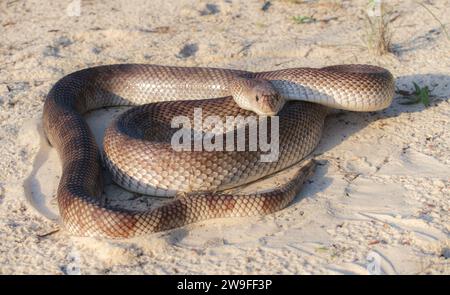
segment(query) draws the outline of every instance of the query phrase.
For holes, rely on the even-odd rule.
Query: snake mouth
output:
[[[266,112],[262,112],[259,111],[255,112],[258,116],[265,116],[270,117],[275,116],[279,113],[276,111]]]

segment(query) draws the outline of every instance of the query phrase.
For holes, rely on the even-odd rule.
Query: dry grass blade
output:
[[[366,17],[367,24],[366,27],[365,42],[367,47],[373,54],[380,55],[384,55],[391,52],[391,47],[392,33],[389,27],[391,21],[390,17],[391,13],[386,10],[384,5],[379,3],[378,12],[371,15],[367,14]],[[371,1],[370,4],[377,5],[376,2]]]
[[[446,31],[446,27],[440,20],[427,6],[422,3],[418,2],[416,2],[416,3],[424,8],[440,25],[442,29],[442,30],[447,37],[447,38],[450,42],[450,36],[447,30]]]

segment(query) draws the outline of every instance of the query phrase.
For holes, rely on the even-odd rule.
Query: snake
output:
[[[98,66],[79,70],[63,77],[53,85],[46,98],[43,109],[43,127],[49,143],[56,149],[62,164],[62,172],[56,194],[63,229],[71,235],[117,239],[134,237],[167,230],[209,219],[267,215],[287,207],[301,190],[304,182],[313,172],[317,164],[314,160],[305,160],[320,142],[325,118],[331,109],[371,112],[384,109],[390,105],[394,94],[394,76],[386,69],[378,66],[355,64],[312,68],[302,67],[259,72],[207,67],[184,67],[143,64],[116,64]],[[195,120],[195,110],[201,110],[203,118],[213,116],[222,120],[229,118],[256,118],[257,127],[263,129],[261,118],[265,118],[267,129],[277,125],[278,139],[271,133],[266,137],[278,141],[277,160],[263,162],[260,157],[268,153],[261,148],[238,150],[236,142],[238,138],[234,135],[227,139],[233,149],[221,150],[191,149],[175,150],[171,141],[180,128],[173,128],[172,121],[174,117]],[[107,167],[116,183],[127,190],[148,195],[171,197],[170,201],[143,211],[108,205],[103,190],[103,166]],[[117,117],[105,131],[103,152],[100,150],[83,115],[92,110],[113,106],[134,106]],[[241,194],[230,191],[275,174],[300,163],[304,163],[286,183],[267,189]],[[245,146],[251,141],[250,132],[245,132],[243,141]],[[250,125],[245,122],[240,128],[249,131]]]

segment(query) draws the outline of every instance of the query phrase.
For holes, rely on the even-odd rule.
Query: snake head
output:
[[[254,78],[243,78],[237,77],[231,84],[231,92],[234,100],[241,108],[252,111],[259,115],[272,116],[277,114],[282,108],[285,102],[284,98],[280,96],[278,92],[269,80]]]

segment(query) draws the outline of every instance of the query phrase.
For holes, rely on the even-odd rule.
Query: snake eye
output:
[[[258,103],[259,99],[259,96],[257,94],[256,96],[256,100]]]

